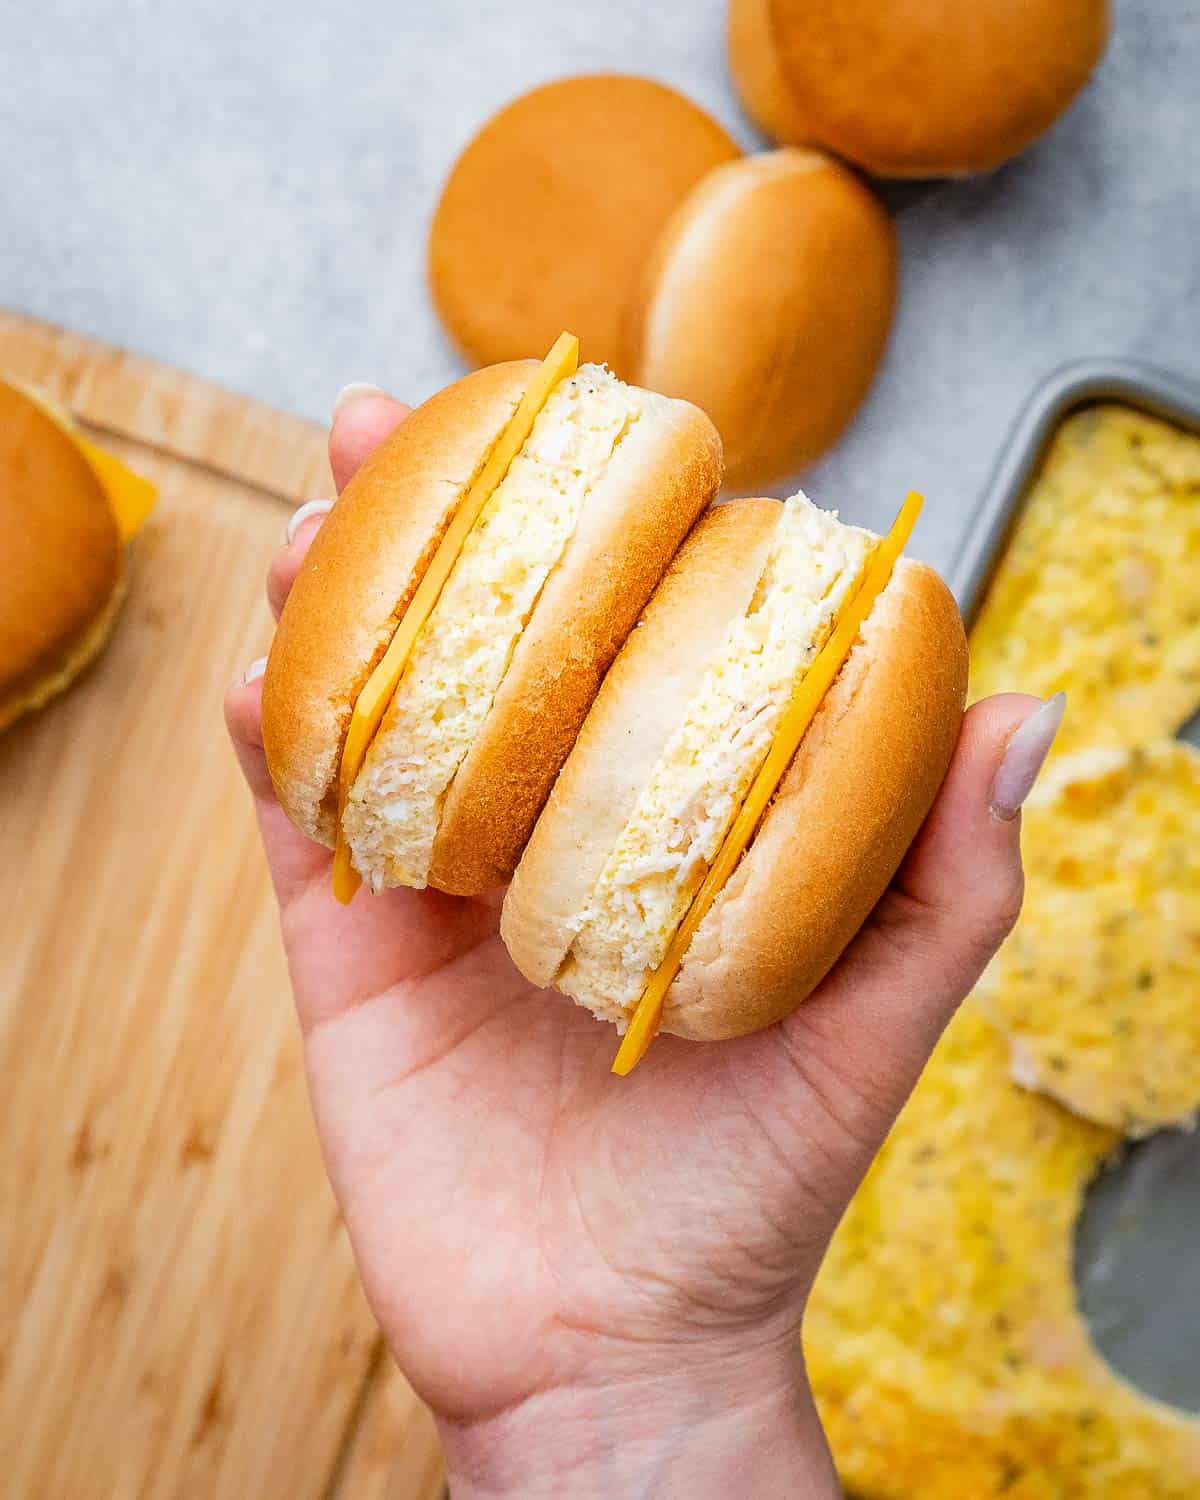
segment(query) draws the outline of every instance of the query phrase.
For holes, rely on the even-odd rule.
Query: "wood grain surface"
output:
[[[130,595],[109,651],[65,697],[0,738],[0,1484],[6,1500],[365,1497],[424,1500],[441,1492],[440,1464],[430,1418],[383,1356],[316,1148],[272,902],[249,805],[224,738],[219,705],[224,684],[270,640],[261,580],[292,503],[330,491],[323,431],[179,373],[13,315],[0,313],[0,372],[37,384],[73,412],[89,432],[161,486],[158,508],[133,548]]]

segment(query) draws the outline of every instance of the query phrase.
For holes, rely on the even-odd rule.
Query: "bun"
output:
[[[792,95],[790,86],[782,70],[771,27],[770,0],[730,0],[727,21],[727,47],[730,70],[735,87],[748,114],[763,134],[774,141],[799,145],[809,142],[809,124]]]
[[[679,1035],[707,1038],[733,1036],[771,1024],[796,1007],[824,977],[881,898],[931,807],[956,747],[965,701],[967,653],[961,618],[949,589],[932,568],[903,559],[873,610],[841,674],[827,695],[746,855],[700,928],[668,999],[664,1025]]]
[[[621,375],[623,320],[629,294],[663,224],[684,197],[712,167],[740,156],[737,145],[713,119],[677,92],[649,79],[601,73],[558,80],[519,97],[494,116],[466,147],[449,176],[433,219],[429,244],[429,277],[435,305],[448,332],[469,360],[481,365],[549,346],[563,326],[575,331],[590,359],[609,362]]]
[[[314,539],[280,619],[263,683],[263,737],[268,763],[279,800],[290,819],[310,837],[332,848],[335,834],[336,778],[342,745],[354,703],[385,649],[449,521],[460,492],[472,479],[513,414],[537,364],[532,359],[486,368],[439,392],[415,410],[367,460],[349,482]],[[448,475],[457,477],[459,486],[445,483]]]
[[[702,1040],[730,1037],[766,1026],[791,1010],[823,977],[880,897],[933,801],[956,743],[965,694],[966,648],[959,614],[941,579],[919,564],[903,561],[873,609],[846,664],[826,697],[740,865],[700,926],[667,998],[663,1029]],[[556,983],[597,1013],[619,1021],[627,1016],[646,974],[629,972],[623,953],[636,939],[599,896],[611,874],[618,839],[636,850],[629,831],[650,804],[651,777],[662,775],[705,681],[738,678],[726,657],[715,679],[710,669],[761,594],[778,545],[783,505],[756,499],[719,506],[698,525],[610,672],[529,842],[506,899],[500,929],[516,964],[536,984]],[[641,852],[650,877],[632,900],[640,922],[659,910],[655,880],[667,853],[661,842]],[[824,517],[839,544],[864,535]],[[690,741],[691,760],[706,752]],[[685,866],[695,851],[682,844]]]
[[[104,646],[117,616],[123,589],[123,551],[116,521],[102,485],[86,459],[50,417],[21,392],[0,381],[0,529],[5,541],[0,553],[0,730],[65,689]]]
[[[712,172],[674,214],[647,267],[631,311],[628,367],[638,383],[695,402],[711,416],[723,438],[729,485],[761,485],[791,476],[833,442],[862,402],[882,357],[893,317],[896,292],[896,245],[890,218],[873,194],[849,171],[820,152],[790,149],[743,159]]]
[[[960,174],[991,169],[1026,147],[1053,123],[1082,88],[1105,49],[1109,26],[1108,0],[1046,0],[1034,5],[992,0],[973,6],[950,6],[930,0],[904,0],[884,5],[875,0],[852,0],[836,5],[815,5],[809,0],[734,0],[737,13],[735,76],[751,112],[779,140],[816,143],[880,175],[904,177]]]

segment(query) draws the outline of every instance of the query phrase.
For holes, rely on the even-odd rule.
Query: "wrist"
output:
[[[705,1500],[737,1494],[741,1500],[786,1494],[801,1500],[832,1500],[840,1491],[805,1376],[797,1338],[794,1349],[764,1365],[752,1359],[681,1357],[678,1371],[547,1391],[493,1416],[471,1421],[439,1419],[453,1500],[498,1500],[510,1496],[539,1500],[543,1497],[637,1496],[652,1500]]]

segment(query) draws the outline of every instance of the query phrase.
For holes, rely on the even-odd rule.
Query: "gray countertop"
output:
[[[475,128],[505,100],[537,82],[569,72],[606,69],[647,72],[688,92],[730,127],[747,149],[761,145],[741,115],[725,69],[721,0],[612,0],[602,7],[545,0],[364,1],[335,9],[314,0],[196,0],[188,5],[126,0],[0,0],[5,46],[0,62],[0,302],[168,361],[319,420],[343,382],[367,379],[417,400],[460,372],[424,294],[425,230],[445,171]],[[1195,0],[1117,0],[1114,37],[1107,59],[1074,109],[1026,155],[985,179],[888,188],[901,227],[903,278],[900,314],[885,367],[853,429],[803,480],[814,498],[868,524],[885,521],[908,486],[924,488],[930,504],[914,550],[945,567],[966,524],[1008,424],[1032,383],[1062,360],[1093,354],[1137,356],[1200,374],[1200,4]]]

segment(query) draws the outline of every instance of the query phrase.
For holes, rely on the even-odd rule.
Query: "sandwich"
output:
[[[710,421],[696,407],[623,384],[604,367],[579,364],[578,340],[563,334],[542,364],[527,359],[486,367],[449,387],[419,407],[367,461],[341,495],[312,545],[283,611],[263,680],[263,741],[281,806],[306,834],[334,849],[334,892],[347,901],[363,881],[374,891],[398,885],[476,895],[508,880],[607,669],[687,533],[721,485],[721,443]]]
[[[155,498],[154,487],[84,438],[61,412],[32,392],[0,380],[0,523],[5,545],[0,550],[0,731],[64,691],[102,651],[116,622],[125,589],[125,546],[146,516]]]
[[[967,655],[962,619],[937,573],[899,555],[921,503],[912,495],[885,539],[844,523],[798,495],[787,501],[747,499],[716,506],[696,527],[610,670],[532,834],[503,904],[501,934],[518,968],[534,983],[557,988],[625,1033],[615,1067],[622,1074],[636,1064],[659,1029],[699,1040],[730,1038],[773,1024],[804,999],[829,971],[883,894],[932,804],[957,742],[965,696]]]

